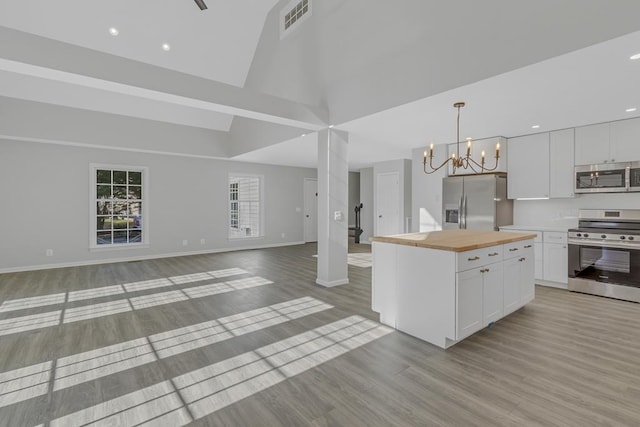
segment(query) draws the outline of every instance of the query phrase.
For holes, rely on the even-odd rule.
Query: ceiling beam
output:
[[[329,114],[325,108],[310,106],[250,90],[194,76],[37,36],[0,26],[0,70],[87,87],[185,106],[310,130],[318,130],[327,127]]]

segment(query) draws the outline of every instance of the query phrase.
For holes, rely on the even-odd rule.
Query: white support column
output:
[[[325,129],[318,132],[318,264],[316,284],[329,287],[348,283],[347,255],[348,251],[348,151],[348,136],[347,132]]]

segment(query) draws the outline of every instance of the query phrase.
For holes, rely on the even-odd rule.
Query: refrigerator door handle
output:
[[[463,228],[462,218],[463,212],[463,203],[464,195],[461,195],[458,206],[458,225],[459,229]]]
[[[464,202],[463,206],[464,212],[464,224],[463,228],[466,229],[467,227],[467,197],[465,194],[464,198]]]

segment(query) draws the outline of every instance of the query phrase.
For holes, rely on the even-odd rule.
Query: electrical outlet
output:
[[[182,241],[182,245],[185,246],[189,245],[188,244],[188,239],[187,241],[186,239]]]
[[[202,238],[201,240],[200,238],[200,243],[201,245],[205,245],[206,242],[204,238]]]
[[[53,250],[54,249],[46,249],[46,256],[48,257],[52,257],[54,253]]]

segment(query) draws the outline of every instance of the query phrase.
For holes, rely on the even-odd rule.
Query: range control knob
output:
[[[585,237],[589,237],[589,234],[588,233],[584,233],[583,236],[583,237],[587,238]]]
[[[581,237],[583,235],[580,233],[576,233],[577,238],[578,237]]]
[[[627,237],[623,236],[618,237],[622,240],[623,240]]]
[[[633,236],[629,236],[628,239],[629,240],[634,240],[634,237]]]
[[[604,234],[603,233],[600,237],[603,239],[606,239],[607,236]]]

